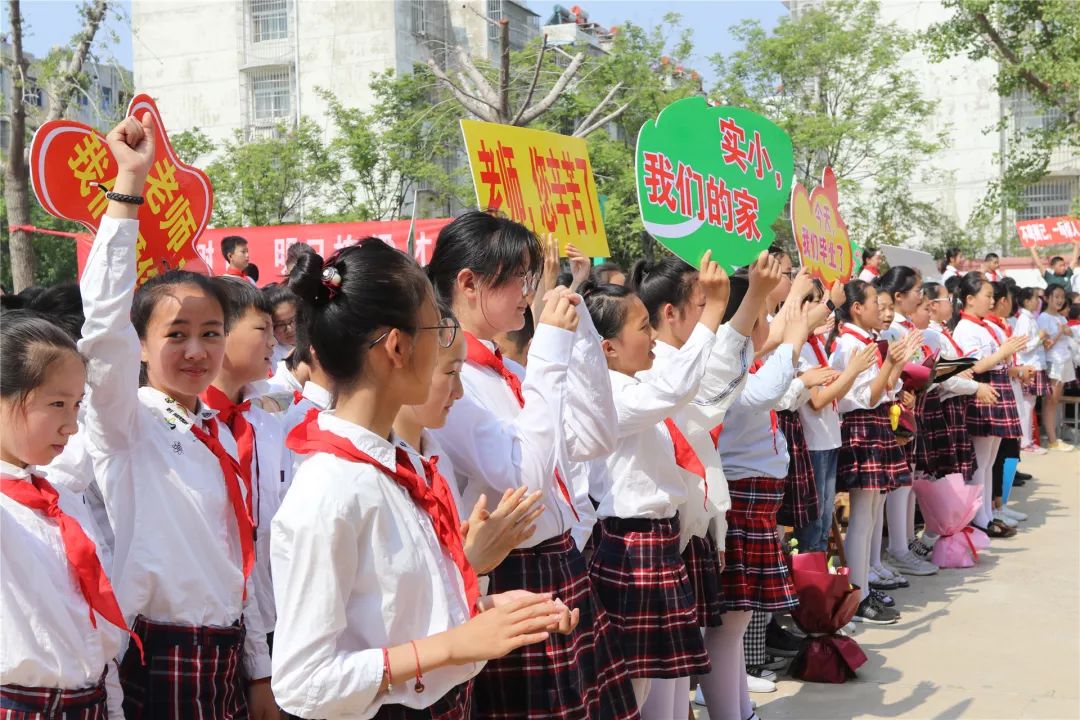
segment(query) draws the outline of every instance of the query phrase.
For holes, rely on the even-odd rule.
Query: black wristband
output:
[[[109,191],[105,193],[105,196],[108,200],[113,201],[140,206],[145,203],[145,197],[129,195]]]

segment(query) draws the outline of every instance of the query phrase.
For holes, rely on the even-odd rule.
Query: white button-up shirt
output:
[[[940,359],[958,359],[962,356],[946,334],[946,330],[939,322],[931,321],[928,331],[923,331],[930,340],[931,347],[938,351]],[[958,396],[974,394],[978,390],[979,383],[973,379],[954,376],[940,384],[940,397],[942,401]]]
[[[857,376],[851,388],[838,402],[838,410],[841,415],[858,410],[874,409],[884,403],[894,401],[903,386],[899,379],[893,388],[885,388],[877,402],[871,405],[871,384],[882,370],[875,359],[870,367]],[[835,343],[835,347],[830,357],[830,367],[839,372],[843,372],[853,356],[867,346],[860,338],[870,336],[872,342],[876,342],[872,337],[871,333],[850,323],[844,323],[843,327],[858,335],[854,336],[844,333],[838,334]]]
[[[831,403],[816,411],[808,401],[797,407],[802,424],[807,446],[810,451],[824,451],[839,448],[842,444],[841,425],[837,408],[838,404]],[[809,341],[802,346],[798,363],[798,371],[802,373],[822,365]]]
[[[672,517],[687,500],[692,475],[680,469],[676,463],[673,442],[664,422],[689,404],[698,393],[717,336],[705,326],[698,324],[684,345],[652,368],[633,377],[614,371],[610,372],[618,423],[618,440],[614,451],[606,460],[608,474],[601,478],[607,486],[593,489],[599,502],[598,517],[639,518],[657,519]]]
[[[96,629],[91,625],[88,604],[79,586],[66,554],[57,521],[0,493],[0,554],[4,576],[0,591],[0,684],[75,690],[97,685],[108,662],[111,676],[115,677],[115,665],[110,662],[122,647],[126,633],[98,615]],[[92,542],[99,544],[89,512],[78,495],[63,485],[55,484],[60,509],[79,523]],[[45,475],[36,467],[22,468],[0,461],[2,473],[22,482],[30,482],[30,473]],[[123,717],[114,713],[122,700],[118,683],[109,682],[110,717]]]
[[[292,490],[285,498],[272,524],[271,552],[279,621],[275,635],[272,688],[278,704],[288,712],[304,717],[371,719],[386,702],[424,709],[481,670],[482,663],[445,667],[424,673],[425,692],[417,694],[408,678],[395,679],[392,692],[379,694],[384,668],[382,649],[439,633],[466,622],[470,616],[460,572],[439,543],[429,516],[394,479],[374,466],[319,452],[304,457]],[[396,468],[395,440],[379,437],[326,411],[319,416],[319,427],[346,439],[388,469]],[[414,469],[424,478],[423,469],[414,461]]]
[[[1018,363],[1033,367],[1038,370],[1046,370],[1046,354],[1040,336],[1040,329],[1037,317],[1029,310],[1021,309],[1014,328],[1015,335],[1028,337],[1028,341],[1024,348],[1017,355]]]
[[[1045,353],[1047,363],[1062,363],[1071,361],[1070,333],[1066,330]],[[1039,328],[1045,331],[1052,340],[1068,322],[1066,317],[1062,315],[1054,315],[1044,312],[1039,315],[1038,322]]]
[[[247,628],[245,659],[250,678],[269,676],[269,655],[254,593],[250,591],[245,605],[241,549],[236,520],[218,459],[191,432],[192,423],[203,423],[215,413],[202,408],[196,415],[152,387],[139,388],[140,342],[129,317],[135,290],[137,220],[118,220],[105,215],[89,255],[80,284],[85,317],[80,350],[88,359],[84,436],[115,536],[112,579],[118,601],[130,623],[140,614],[153,621],[194,626],[230,626],[244,614]],[[219,422],[219,438],[224,448],[235,457],[236,445],[227,427]]]
[[[989,358],[1001,347],[997,336],[988,329],[965,318],[961,318],[953,332],[954,339],[967,356],[977,359]],[[1005,367],[1004,363],[1000,363],[993,369],[1001,369]]]
[[[794,378],[793,347],[789,344],[780,344],[756,373],[750,374],[739,396],[729,411],[719,438],[718,448],[727,478],[734,480],[756,477],[782,478],[786,476],[789,458],[785,437],[778,427],[773,434],[770,411],[774,409],[790,388]]]
[[[332,402],[332,396],[330,391],[311,381],[307,381],[304,385],[300,400],[289,405],[284,414],[281,421],[283,437],[287,438],[289,433],[301,422],[312,409],[317,409],[321,411],[330,410]],[[283,455],[281,463],[283,469],[282,484],[279,497],[283,498],[291,487],[296,472],[303,457],[295,453],[282,445],[282,451]]]

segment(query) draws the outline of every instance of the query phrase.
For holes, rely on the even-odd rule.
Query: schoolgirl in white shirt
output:
[[[463,550],[458,513],[448,484],[435,467],[400,448],[391,428],[403,405],[427,401],[440,345],[451,345],[457,327],[440,319],[430,285],[415,261],[376,238],[368,238],[322,262],[305,254],[292,271],[314,304],[308,327],[313,347],[335,388],[334,411],[313,412],[287,436],[289,446],[306,457],[272,524],[271,559],[278,613],[275,639],[273,693],[284,710],[301,718],[353,717],[399,718],[419,709],[425,717],[468,719],[470,703],[469,680],[489,658],[546,638],[549,631],[569,630],[571,617],[547,595],[527,593],[480,598],[478,580]]]
[[[103,566],[92,519],[81,498],[62,484],[54,485],[43,477],[40,468],[51,463],[78,429],[77,421],[86,376],[85,365],[71,337],[47,320],[28,311],[5,311],[0,329],[0,354],[4,358],[0,379],[0,555],[4,576],[0,594],[0,715],[17,719],[52,716],[58,709],[69,719],[123,718],[120,689],[113,660],[120,649],[127,625]]]
[[[444,426],[453,404],[465,395],[460,376],[466,357],[466,345],[463,333],[457,331],[450,346],[440,347],[428,399],[424,404],[403,406],[394,422],[394,431],[401,447],[435,467],[446,480],[463,519],[464,550],[471,564],[481,578],[497,566],[516,547],[530,538],[536,530],[535,522],[545,507],[539,503],[543,493],[539,491],[528,493],[526,487],[506,491],[495,507],[489,513],[487,496],[481,495],[467,517],[461,503],[459,489],[451,462],[431,432]],[[440,316],[457,324],[450,307],[440,302],[439,307]]]
[[[879,296],[875,288],[858,279],[845,284],[846,302],[836,309],[837,326],[834,333],[830,366],[843,373],[851,362],[865,362],[858,356],[873,347],[875,363],[857,376],[849,391],[838,400],[837,408],[841,416],[842,443],[838,461],[837,490],[849,492],[851,509],[845,546],[853,584],[861,588],[863,599],[856,614],[856,620],[875,623],[895,623],[899,615],[871,596],[868,580],[873,557],[872,550],[875,520],[884,502],[883,492],[899,485],[911,470],[897,442],[890,423],[889,412],[899,388],[898,380],[904,363],[913,356],[918,343],[918,335],[913,333],[891,345],[889,353],[882,353],[873,334],[884,326],[878,302]]]
[[[270,523],[280,504],[283,473],[282,463],[284,439],[280,416],[272,414],[259,406],[255,383],[266,376],[275,342],[272,326],[271,306],[261,291],[247,283],[231,277],[221,277],[214,280],[227,298],[227,319],[230,329],[227,337],[221,371],[200,398],[205,405],[218,413],[217,420],[228,427],[237,445],[237,457],[246,487],[245,492],[255,534],[255,566],[252,572],[252,580],[263,623],[268,630],[268,647],[276,619],[269,557]]]
[[[288,357],[295,347],[299,308],[299,299],[288,288],[286,284],[275,283],[266,286],[262,289],[271,310],[273,334],[276,342],[271,359],[271,368],[277,368],[279,362]]]
[[[717,655],[721,647],[716,631],[723,623],[724,606],[721,591],[722,556],[727,530],[726,513],[732,504],[716,443],[727,412],[741,391],[749,369],[750,334],[765,299],[780,281],[780,265],[778,259],[763,251],[755,263],[746,300],[728,322],[720,326],[694,399],[669,417],[685,437],[701,466],[692,471],[684,468],[682,474],[689,480],[685,502],[678,508],[682,556],[696,600],[698,624],[704,629],[705,646],[714,665],[729,667],[738,662],[736,657],[721,658]],[[631,286],[645,305],[657,337],[652,368],[637,375],[641,380],[669,376],[704,312],[704,292],[697,281],[697,270],[673,257],[656,263],[638,262],[631,272]],[[678,716],[689,690],[689,677],[654,682],[642,713],[653,716]],[[698,677],[702,688],[720,675],[711,673]],[[709,697],[727,697],[721,689]],[[724,646],[733,655],[735,649]]]
[[[968,430],[972,437],[977,464],[972,480],[983,487],[984,502],[975,516],[975,524],[981,528],[987,528],[991,537],[1002,537],[1007,532],[1000,522],[992,524],[992,469],[1002,437],[1021,437],[1020,423],[1006,364],[1011,357],[1027,344],[1027,336],[1015,336],[1002,342],[984,319],[993,306],[994,288],[980,273],[968,273],[962,277],[955,293],[957,304],[961,309],[953,333],[954,340],[967,356],[978,359],[973,368],[977,380],[989,383],[998,394],[998,401],[990,404],[982,402],[978,399],[969,407],[967,419]]]
[[[221,368],[226,330],[224,294],[203,275],[174,270],[152,278],[136,293],[137,205],[112,200],[107,207],[80,282],[86,320],[79,348],[88,359],[85,439],[114,531],[113,583],[118,600],[145,649],[145,664],[135,646],[130,644],[120,668],[126,717],[194,716],[271,718],[278,712],[267,684],[244,686],[244,680],[268,678],[270,671],[265,633],[249,578],[254,565],[253,529],[232,435],[198,399]],[[139,196],[154,158],[154,125],[149,113],[140,121],[127,117],[106,138],[119,169],[114,192]],[[165,663],[184,663],[184,673],[160,671]]]
[[[684,347],[665,369],[646,378],[636,376],[652,367],[654,334],[645,305],[628,287],[609,285],[590,287],[584,293],[589,312],[603,340],[618,416],[619,441],[607,461],[607,480],[594,490],[600,519],[596,548],[589,565],[590,577],[617,632],[628,673],[633,680],[636,700],[644,718],[670,716],[673,701],[669,697],[658,714],[651,714],[644,708],[652,683],[663,684],[665,696],[676,678],[707,674],[710,666],[697,621],[696,597],[681,556],[679,510],[688,494],[689,478],[680,472],[679,456],[694,452],[678,428],[666,420],[693,399],[705,371],[729,290],[727,277],[707,252],[698,276],[706,309]]]
[[[1057,411],[1064,393],[1064,386],[1075,378],[1075,369],[1071,352],[1067,311],[1067,297],[1064,287],[1060,285],[1052,285],[1046,289],[1046,307],[1038,319],[1039,328],[1046,334],[1043,343],[1046,356],[1047,373],[1050,385],[1050,391],[1043,399],[1041,415],[1043,429],[1047,433],[1049,449],[1067,452],[1073,450],[1073,446],[1057,437],[1058,424]]]
[[[941,283],[944,285],[950,278],[961,275],[958,268],[962,263],[964,259],[962,251],[957,248],[948,248],[945,253],[945,257],[940,266],[942,271]]]
[[[537,289],[543,252],[537,236],[519,223],[477,211],[459,216],[441,231],[428,270],[439,296],[449,302],[467,337],[467,361],[461,373],[466,395],[452,406],[446,426],[433,433],[451,459],[467,506],[483,493],[493,497],[524,485],[544,492],[545,511],[537,520],[537,532],[488,575],[492,592],[520,589],[553,593],[581,611],[580,627],[571,636],[551,636],[544,648],[524,648],[488,665],[476,679],[474,713],[477,718],[586,718],[603,710],[611,719],[634,717],[637,713],[629,678],[608,619],[590,583],[584,561],[571,535],[581,517],[564,461],[585,462],[608,454],[614,446],[616,424],[610,382],[595,328],[579,297],[564,288],[552,290],[544,309],[555,303],[577,309],[576,331],[570,334],[540,321],[530,347],[524,383],[506,366],[493,342],[497,335],[521,327],[533,292]]]
[[[1017,354],[1017,361],[1034,369],[1028,381],[1022,384],[1019,400],[1022,437],[1022,452],[1037,454],[1045,454],[1046,450],[1040,447],[1037,438],[1033,436],[1032,427],[1033,413],[1037,398],[1044,397],[1050,393],[1050,387],[1046,362],[1046,354],[1043,342],[1047,334],[1039,327],[1038,320],[1040,301],[1036,288],[1024,287],[1016,290],[1016,302],[1019,308],[1013,335],[1027,337],[1027,343]]]

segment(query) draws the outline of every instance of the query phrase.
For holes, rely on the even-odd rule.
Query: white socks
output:
[[[992,471],[1001,438],[989,436],[974,436],[972,440],[976,457],[977,466],[974,472],[974,483],[980,486],[983,491],[983,502],[974,519],[977,525],[984,528],[992,521]]]
[[[895,556],[904,556],[908,551],[908,545],[911,538],[908,527],[909,503],[913,499],[911,486],[899,487],[888,493],[885,505],[885,509],[888,518],[889,538],[889,551]]]
[[[690,677],[666,679],[651,678],[651,687],[648,691],[648,697],[643,706],[639,704],[639,709],[642,720],[685,720],[688,716],[689,705],[688,701],[690,685]]]
[[[705,628],[704,635],[705,643],[712,665],[712,672],[699,677],[699,683],[706,702],[711,720],[745,720],[749,713],[749,709],[744,715],[742,697],[746,697],[746,707],[749,708],[749,697],[746,685],[746,672],[743,651],[743,637],[752,615],[751,611],[729,611],[724,614],[722,626]],[[685,693],[681,698],[686,699]]]
[[[868,577],[872,559],[871,550],[875,521],[884,502],[883,494],[877,489],[855,489],[849,491],[850,505],[850,516],[845,541],[845,549],[852,583],[861,589],[861,597],[865,599],[869,593]]]

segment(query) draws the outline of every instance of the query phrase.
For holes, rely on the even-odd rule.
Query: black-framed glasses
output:
[[[460,328],[460,324],[452,318],[442,318],[437,326],[422,326],[415,328],[416,331],[425,330],[438,330],[437,339],[440,347],[445,348],[451,347]],[[369,350],[387,338],[391,330],[388,330],[381,335],[369,344]]]
[[[287,321],[273,322],[273,329],[276,331],[281,330],[285,330],[289,328],[295,328],[297,321],[295,317]]]

